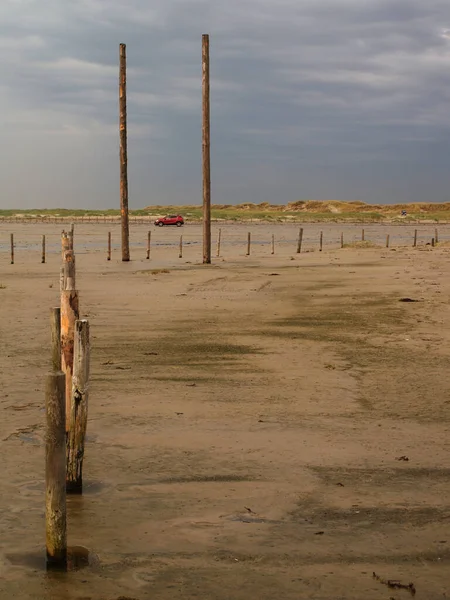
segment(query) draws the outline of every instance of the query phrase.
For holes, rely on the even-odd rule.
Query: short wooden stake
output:
[[[90,345],[89,324],[88,320],[77,320],[75,324],[73,373],[69,422],[69,429],[67,439],[66,493],[77,494],[82,494],[82,476],[85,440],[87,424],[90,365]]]
[[[218,236],[217,249],[217,257],[221,256],[220,255],[221,245],[221,228],[219,228]]]
[[[46,546],[47,568],[52,569],[65,570],[67,566],[67,531],[66,508],[66,446],[65,423],[65,376],[63,372],[58,371],[47,376],[46,387],[46,462],[45,466],[46,488]]]
[[[341,245],[341,249],[344,248],[344,235],[342,231],[341,233],[341,243],[340,241]]]
[[[273,233],[272,236],[272,247],[271,254],[274,255],[275,253],[275,238]]]
[[[42,237],[42,252],[41,263],[44,264],[45,264],[46,260],[46,238],[44,234]]]
[[[414,247],[418,246],[417,245],[417,229],[415,229],[414,236],[413,248]]]
[[[50,317],[51,325],[51,333],[52,355],[52,365],[53,371],[61,371],[61,312],[60,307],[56,307],[51,309]]]
[[[183,237],[181,234],[179,244],[179,258],[182,258],[183,254]]]
[[[301,252],[303,236],[303,228],[300,228],[299,233],[297,248],[297,253],[300,254]]]
[[[62,261],[64,261],[65,253],[66,250],[69,250],[68,235],[67,233],[64,229],[61,233],[61,253]]]
[[[147,244],[147,250],[146,259],[148,260],[150,259],[151,247],[151,231],[148,231]]]
[[[365,231],[366,230],[362,229],[362,234],[361,241],[363,241],[364,243],[365,239]]]
[[[386,239],[386,248],[389,248],[390,240],[390,236],[391,235],[387,234]]]
[[[61,266],[60,271],[60,291],[62,292],[65,288],[65,284],[64,279],[65,271],[64,266]]]
[[[321,230],[320,234],[319,251],[322,252],[323,246],[323,233]]]
[[[438,231],[436,227],[435,232],[435,243],[438,244],[439,242]]]
[[[108,232],[108,248],[107,257],[107,261],[110,261],[111,259],[111,232]]]
[[[250,256],[251,250],[251,234],[252,233],[248,232],[247,250],[247,256]]]
[[[435,238],[433,237],[431,241],[432,248],[433,247],[435,247]]]
[[[11,234],[10,236],[10,240],[11,258],[11,264],[14,264],[14,234]]]

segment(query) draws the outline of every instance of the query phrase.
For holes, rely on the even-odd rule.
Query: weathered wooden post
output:
[[[45,467],[46,489],[46,547],[47,569],[65,570],[67,566],[67,532],[66,509],[66,446],[65,423],[65,376],[63,372],[59,371],[48,374],[46,384],[46,462]]]
[[[11,264],[14,264],[14,234],[11,233],[10,236],[10,244],[11,260]]]
[[[61,284],[61,368],[66,376],[66,428],[68,432],[69,424],[68,417],[70,413],[70,403],[72,384],[75,321],[79,319],[78,298],[78,292],[76,289],[75,264],[74,253],[72,249],[66,249],[64,253],[64,261],[62,269]],[[63,247],[67,243],[66,238],[63,233],[62,239]]]
[[[61,237],[62,245],[62,257],[63,263],[66,259],[66,255],[68,251],[73,251],[73,239],[72,234],[73,233],[69,232],[62,231]]]
[[[362,233],[361,240],[363,243],[365,240],[365,231],[366,230],[362,229]]]
[[[60,307],[56,307],[51,309],[51,314],[50,318],[51,322],[51,336],[52,358],[52,363],[53,371],[61,371],[61,311]]]
[[[439,242],[438,231],[436,227],[435,229],[435,243],[438,244]]]
[[[415,229],[414,234],[413,248],[414,247],[418,246],[417,245],[417,229]]]
[[[129,221],[128,198],[128,178],[127,139],[127,110],[126,87],[126,45],[121,43],[119,53],[119,104],[120,122],[119,127],[120,149],[120,190],[121,212],[122,255],[122,261],[127,262],[130,260],[129,240]]]
[[[148,231],[147,244],[147,250],[146,259],[148,260],[150,259],[151,245],[151,231]]]
[[[109,230],[108,235],[108,246],[107,257],[107,261],[110,261],[111,259],[111,233]]]
[[[320,234],[319,247],[319,251],[322,252],[323,246],[323,233],[321,230]]]
[[[274,234],[272,234],[272,247],[271,254],[274,255],[275,253],[275,241]]]
[[[434,247],[435,247],[435,238],[433,237],[431,241],[431,246]]]
[[[390,240],[390,236],[391,235],[387,234],[386,239],[386,248],[389,248]]]
[[[183,254],[183,237],[181,234],[179,244],[179,258],[182,258]]]
[[[341,232],[341,236],[340,241],[341,245],[341,249],[344,248],[344,236],[343,232]]]
[[[44,264],[45,264],[46,260],[46,237],[44,234],[42,237],[42,252],[41,263]]]
[[[89,322],[85,320],[77,320],[75,324],[73,373],[69,421],[69,429],[67,439],[66,489],[68,493],[77,494],[82,494],[82,475],[85,439],[87,424],[90,368],[90,341]]]
[[[251,234],[252,233],[248,232],[247,247],[247,256],[250,256],[251,250]]]
[[[75,290],[63,290],[61,293],[61,360],[62,370],[66,376],[66,416],[69,415],[70,407],[70,401],[72,384],[74,349],[74,336],[75,322],[79,319],[78,298],[78,292]],[[66,418],[66,426],[68,432],[70,424]]]
[[[65,253],[65,259],[62,268],[62,290],[72,290],[76,289],[75,284],[75,257],[73,252],[74,251],[70,250]]]
[[[217,249],[217,257],[221,256],[220,255],[221,245],[221,228],[219,228],[218,236]]]
[[[203,180],[203,264],[211,264],[211,189],[210,166],[210,80],[209,57],[209,34],[203,34],[202,37],[202,158]]]

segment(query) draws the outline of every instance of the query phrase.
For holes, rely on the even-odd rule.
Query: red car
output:
[[[169,225],[174,225],[180,227],[184,225],[184,220],[182,216],[178,215],[172,215],[161,218],[155,221],[155,225],[162,227],[162,226]]]

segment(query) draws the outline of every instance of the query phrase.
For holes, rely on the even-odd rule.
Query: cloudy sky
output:
[[[118,117],[118,43],[127,43],[128,81],[130,208],[153,204],[201,203],[201,33],[211,34],[212,199],[214,203],[268,202],[283,203],[299,199],[358,199],[370,202],[450,201],[450,3],[446,0],[4,0],[0,1],[0,47],[1,55],[0,100],[2,143],[0,208],[59,207],[108,208],[119,204]]]

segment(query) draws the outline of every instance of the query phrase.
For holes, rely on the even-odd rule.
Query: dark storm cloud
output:
[[[119,42],[127,42],[129,107],[130,193],[136,206],[156,202],[198,202],[200,197],[200,34],[211,33],[213,177],[214,202],[286,201],[304,197],[361,198],[369,201],[446,200],[450,147],[450,8],[439,0],[230,0],[221,3],[204,0],[131,0],[127,3],[116,0],[5,0],[0,7],[0,48],[4,62],[0,91],[0,108],[7,119],[3,129],[11,151],[1,168],[7,191],[0,206],[49,204],[110,206],[117,203],[117,68]],[[18,181],[25,169],[28,180]]]

